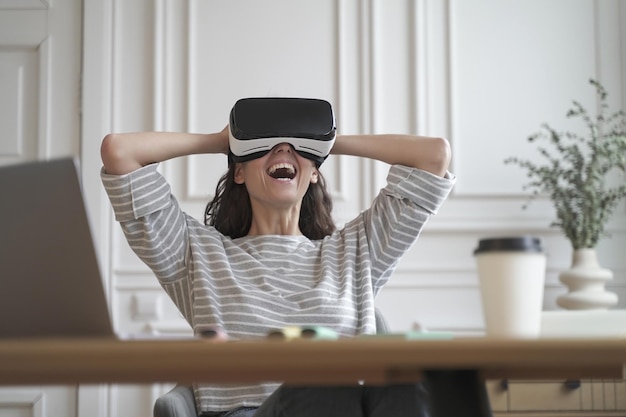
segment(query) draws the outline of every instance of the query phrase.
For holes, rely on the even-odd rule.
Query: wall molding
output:
[[[38,145],[38,159],[47,159],[51,156],[52,142],[52,135],[50,115],[51,97],[52,97],[51,90],[51,39],[47,36],[39,45],[39,96]]]
[[[44,0],[0,0],[0,10],[46,10],[50,8],[50,1]]]
[[[12,409],[18,408],[22,409],[26,408],[29,410],[32,417],[45,417],[45,393],[37,389],[27,388],[6,390],[4,389],[0,391],[0,411],[4,409],[10,413]]]

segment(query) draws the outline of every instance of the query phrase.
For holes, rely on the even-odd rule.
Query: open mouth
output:
[[[271,166],[268,170],[268,175],[275,179],[286,181],[291,180],[295,177],[297,172],[295,168],[292,164],[286,163],[279,163]]]

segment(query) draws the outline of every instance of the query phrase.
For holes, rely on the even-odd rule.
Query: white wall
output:
[[[97,145],[106,131],[166,130],[204,132],[220,130],[227,122],[228,111],[237,98],[248,96],[311,96],[325,98],[334,104],[340,133],[415,133],[448,137],[454,150],[452,169],[459,181],[448,202],[431,222],[412,251],[402,260],[395,275],[377,301],[394,329],[403,331],[417,321],[429,328],[479,333],[483,327],[473,251],[479,237],[516,234],[533,234],[541,237],[549,255],[545,309],[556,309],[555,298],[564,291],[556,275],[570,264],[571,248],[556,230],[547,228],[553,217],[549,202],[541,199],[522,211],[524,175],[519,168],[504,165],[503,160],[511,154],[531,158],[535,155],[525,139],[545,121],[566,128],[564,116],[573,98],[594,107],[594,94],[586,80],[597,77],[609,91],[615,106],[626,106],[626,6],[622,1],[562,0],[321,0],[211,1],[189,0],[86,1],[85,24],[85,111],[90,123],[83,128],[84,159],[98,164]],[[186,326],[148,270],[130,253],[101,196],[91,197],[92,210],[100,213],[97,232],[105,271],[109,280],[112,310],[118,332],[161,331],[186,331]],[[336,218],[341,223],[366,207],[385,180],[386,165],[333,155],[322,168],[336,201]],[[227,161],[221,156],[197,156],[162,165],[185,209],[199,218]],[[609,288],[620,295],[620,308],[626,306],[626,210],[622,204],[610,224],[611,238],[603,240],[598,249],[602,265],[613,270],[615,277]],[[143,394],[147,399],[159,394],[159,388]]]

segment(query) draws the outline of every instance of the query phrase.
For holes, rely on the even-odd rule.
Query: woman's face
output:
[[[234,179],[237,184],[245,184],[254,207],[257,202],[268,208],[274,208],[282,210],[298,207],[310,184],[318,182],[318,172],[314,162],[300,155],[287,143],[278,144],[267,154],[260,158],[237,164]]]

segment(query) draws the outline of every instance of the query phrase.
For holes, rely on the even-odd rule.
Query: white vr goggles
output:
[[[289,143],[301,155],[314,161],[319,167],[330,153],[336,137],[336,129],[334,116],[331,104],[326,101],[318,99],[296,98],[245,98],[237,101],[230,112],[229,131],[229,161],[242,162],[261,157],[266,154],[275,146],[281,143]]]

